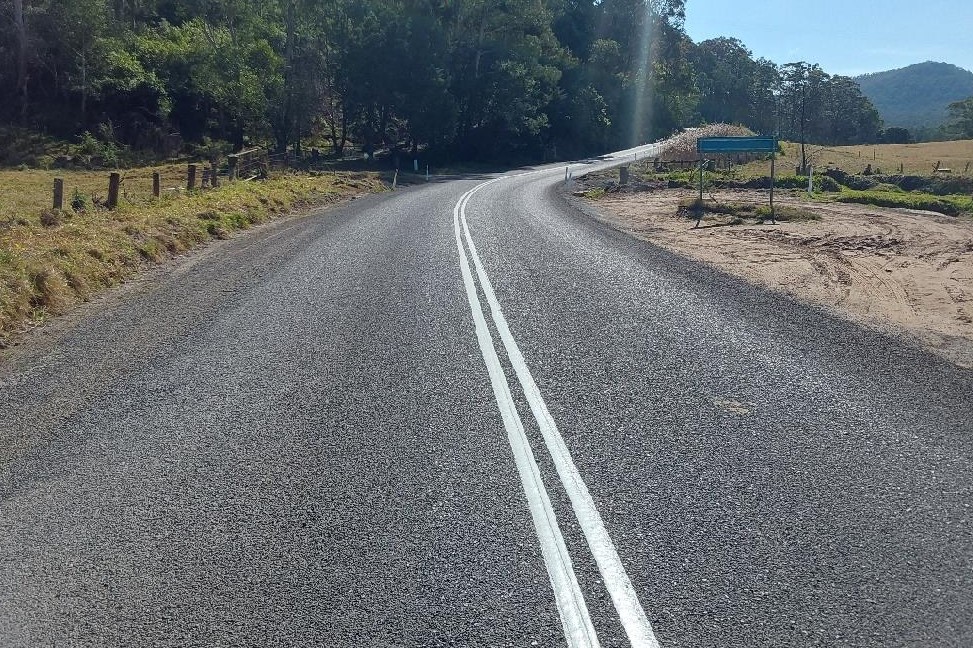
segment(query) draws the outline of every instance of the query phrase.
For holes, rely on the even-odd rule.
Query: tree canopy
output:
[[[949,127],[958,137],[965,138],[973,138],[973,96],[962,101],[955,102],[949,105],[950,122]]]
[[[436,151],[455,158],[491,160],[575,156],[643,143],[697,123],[723,121],[743,124],[759,132],[837,144],[875,141],[882,125],[875,110],[850,78],[828,75],[817,66],[802,62],[782,66],[754,57],[742,42],[727,37],[694,44],[683,31],[684,0],[233,0],[13,0],[0,8],[0,54],[15,63],[0,70],[0,120],[67,139],[87,133],[138,149],[160,150],[175,132],[184,141],[222,140],[238,148],[250,142],[270,143],[280,150],[328,141],[334,154],[347,153],[350,143],[364,151]]]

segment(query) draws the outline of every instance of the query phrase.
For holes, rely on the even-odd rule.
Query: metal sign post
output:
[[[773,198],[774,200],[775,172],[775,166],[776,150],[771,156],[771,175],[770,200],[771,220],[773,224],[776,224],[775,211]]]

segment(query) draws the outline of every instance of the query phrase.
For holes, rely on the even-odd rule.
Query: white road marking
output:
[[[654,632],[590,494],[551,415],[521,352],[510,331],[500,306],[473,242],[466,219],[466,206],[471,196],[480,189],[497,180],[493,180],[478,186],[463,196],[454,210],[454,222],[458,213],[479,281],[490,306],[492,318],[539,427],[588,544],[631,644],[634,648],[660,648]],[[468,263],[464,252],[463,263]]]
[[[544,487],[539,469],[528,441],[505,375],[494,346],[475,287],[467,255],[462,243],[459,221],[460,206],[489,181],[466,193],[454,207],[454,227],[464,284],[474,321],[477,338],[488,371],[495,396],[514,456],[552,586],[568,645],[574,648],[596,648],[600,646],[547,492]]]

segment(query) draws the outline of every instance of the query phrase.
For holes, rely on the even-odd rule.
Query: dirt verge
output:
[[[835,203],[816,203],[795,195],[777,195],[778,204],[798,207],[821,218],[771,224],[743,223],[731,225],[728,217],[707,216],[699,229],[693,229],[694,221],[678,214],[680,202],[693,199],[693,190],[673,189],[625,194],[608,194],[591,202],[602,220],[615,228],[766,287],[825,308],[837,314],[882,331],[904,335],[961,367],[973,368],[973,218],[945,216],[930,212]],[[767,204],[766,191],[716,191],[710,196],[718,202]]]

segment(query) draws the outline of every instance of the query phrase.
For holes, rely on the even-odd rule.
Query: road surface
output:
[[[7,646],[805,646],[973,646],[973,377],[927,354],[609,230],[571,207],[560,193],[564,166],[423,184],[260,229],[180,261],[33,335],[29,348],[5,355],[0,381],[0,645]],[[571,167],[577,173],[614,162],[610,159]]]

